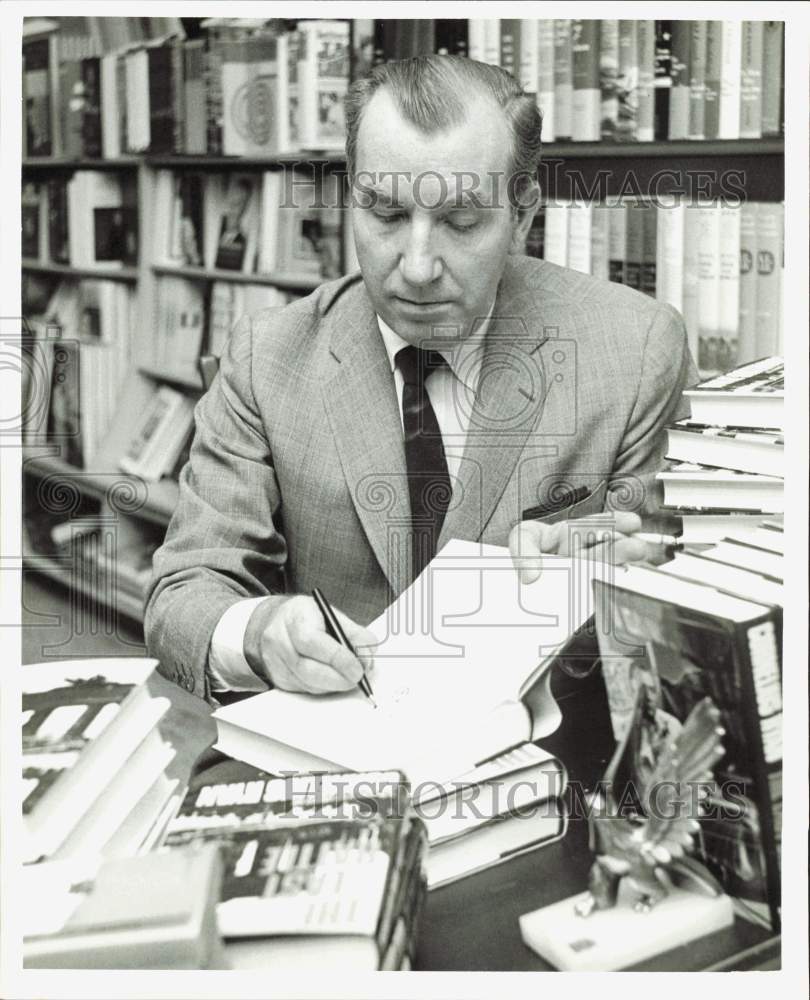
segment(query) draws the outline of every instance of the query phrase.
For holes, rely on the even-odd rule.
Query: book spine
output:
[[[700,225],[700,206],[690,204],[685,207],[684,224],[684,233],[682,313],[686,327],[689,350],[693,360],[697,362],[699,351],[699,298],[698,256]]]
[[[555,104],[555,25],[554,19],[541,19],[538,23],[538,73],[537,98],[542,117],[542,137],[544,142],[554,142],[556,137]]]
[[[538,208],[533,219],[526,241],[525,251],[526,255],[539,259],[544,259],[545,221],[545,206],[541,204]]]
[[[775,353],[777,337],[779,286],[779,265],[782,249],[783,221],[783,205],[774,203],[758,203],[757,208],[757,250],[756,263],[757,277],[756,300],[756,353],[758,358],[768,357]]]
[[[537,19],[522,19],[520,27],[520,82],[525,93],[537,94],[539,78],[539,27]]]
[[[50,258],[53,262],[67,264],[71,263],[69,253],[69,236],[67,192],[66,181],[56,178],[48,181],[47,186],[48,212],[48,241]]]
[[[480,18],[474,18],[469,20],[468,40],[469,52],[469,58],[475,61],[481,62],[485,62],[485,26],[484,19]]]
[[[710,373],[717,371],[717,342],[719,323],[719,252],[720,230],[720,206],[713,205],[701,205],[699,209],[700,229],[698,241],[698,316],[699,324],[698,367],[701,372]]]
[[[619,111],[616,138],[621,141],[636,141],[638,134],[639,69],[637,47],[637,21],[624,19],[619,21],[619,66],[618,89]]]
[[[757,203],[745,202],[740,206],[740,258],[738,344],[737,359],[740,364],[756,360],[756,307],[757,273],[756,267],[757,255],[756,237],[757,233]]]
[[[545,218],[544,253],[545,260],[563,267],[567,266],[568,238],[569,210],[570,206],[564,203],[550,203],[546,205]]]
[[[740,113],[740,123],[739,132],[740,138],[759,138],[762,134],[763,50],[763,22],[753,21],[746,21],[742,23],[741,56]]]
[[[591,274],[591,268],[592,204],[587,202],[575,202],[569,207],[567,250],[567,267],[585,274]]]
[[[689,130],[689,84],[691,68],[690,53],[691,22],[686,20],[673,20],[672,25],[671,56],[671,84],[668,131],[668,139],[687,139]]]
[[[184,149],[187,154],[203,154],[207,151],[206,138],[206,104],[204,74],[204,42],[200,39],[184,42],[184,94],[185,110]]]
[[[572,135],[573,68],[571,19],[555,19],[554,65],[555,101],[554,119],[555,120],[555,139],[570,139]]]
[[[571,35],[572,67],[572,137],[574,141],[600,141],[600,111],[601,105],[599,51],[599,23],[595,20],[578,20],[572,20]]]
[[[689,21],[690,28],[689,118],[688,138],[692,140],[701,140],[706,138],[705,116],[706,112],[706,70],[708,22],[697,20]]]
[[[627,205],[617,198],[616,200],[608,203],[609,215],[608,233],[609,281],[621,284],[625,283],[627,226]]]
[[[591,275],[599,280],[608,281],[610,276],[608,244],[610,211],[608,206],[601,204],[594,204],[592,213],[591,226],[591,244],[590,249]]]
[[[654,299],[656,293],[657,275],[657,213],[655,205],[651,203],[647,203],[642,206],[642,251],[640,281],[640,290]]]
[[[772,929],[777,933],[780,927],[781,879],[780,875],[782,743],[782,674],[779,637],[774,616],[748,626],[737,637],[740,690],[739,706],[735,706],[745,719],[747,745],[750,763],[750,785],[746,792],[756,805],[757,816],[746,817],[758,833],[765,866],[766,896],[769,906]]]
[[[117,57],[113,54],[107,54],[101,60],[100,88],[101,108],[101,127],[102,151],[104,158],[113,159],[119,156],[121,151],[121,138],[117,86]]]
[[[149,150],[153,153],[172,153],[174,148],[174,130],[171,69],[171,49],[167,44],[160,47],[147,49],[148,64],[149,122],[150,137]]]
[[[492,65],[499,65],[500,53],[500,21],[496,18],[486,18],[484,21],[484,57],[483,61]]]
[[[652,141],[655,137],[654,127],[655,119],[654,85],[655,75],[655,22],[651,20],[639,20],[637,31],[638,85],[638,120],[636,137],[638,141]]]
[[[615,139],[618,125],[619,107],[618,88],[617,90],[619,67],[619,23],[617,19],[600,20],[599,55],[600,115],[600,138],[610,141]]]
[[[684,258],[684,230],[685,206],[681,201],[660,202],[656,207],[657,217],[657,255],[656,278],[656,298],[669,304],[679,311],[683,310]]]
[[[172,145],[174,153],[179,154],[185,151],[185,94],[184,71],[184,53],[181,40],[175,38],[170,40],[169,47],[171,57],[170,66],[170,85],[173,131],[173,140]]]
[[[23,47],[24,64],[25,100],[24,116],[27,156],[52,156],[54,149],[53,138],[54,116],[55,109],[51,106],[51,73],[56,73],[56,67],[51,65],[49,40],[45,38],[25,43]]]
[[[722,21],[721,69],[719,106],[718,139],[738,139],[740,135],[741,79],[741,59],[742,23],[738,21]]]
[[[84,102],[81,127],[83,155],[90,158],[97,158],[102,156],[101,101],[100,62],[98,57],[82,59],[81,66],[81,79],[84,95]]]
[[[737,364],[740,276],[740,207],[735,205],[721,205],[720,212],[718,329],[716,365],[722,371],[727,371]]]
[[[644,241],[644,205],[633,202],[627,205],[625,264],[624,282],[628,287],[641,291],[641,276]]]
[[[671,94],[673,84],[672,75],[672,21],[656,20],[655,25],[654,102],[654,136],[656,140],[665,140],[669,138],[669,129]]]
[[[223,150],[223,109],[221,40],[216,31],[210,31],[206,38],[204,65],[204,75],[206,102],[206,122],[207,152],[212,155],[220,155]]]
[[[719,138],[720,121],[720,93],[723,64],[723,21],[708,21],[706,31],[705,107],[704,130],[704,138],[709,139]]]
[[[500,67],[517,80],[520,73],[521,23],[520,19],[501,19],[500,24]]]
[[[127,76],[127,59],[122,53],[115,57],[115,76],[116,96],[119,119],[119,144],[122,152],[130,151],[128,123]]]
[[[762,128],[762,136],[776,136],[782,133],[781,91],[784,77],[784,21],[764,21],[763,26]]]

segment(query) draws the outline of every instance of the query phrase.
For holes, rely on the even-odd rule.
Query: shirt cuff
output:
[[[209,649],[208,668],[212,692],[233,691],[266,691],[270,685],[255,674],[248,664],[243,651],[244,636],[250,618],[257,605],[265,601],[267,597],[240,600],[223,613],[214,631]]]

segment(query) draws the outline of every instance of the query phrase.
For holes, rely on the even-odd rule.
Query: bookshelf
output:
[[[171,477],[148,482],[120,471],[118,462],[131,439],[136,422],[147,409],[157,388],[165,386],[196,400],[202,390],[201,379],[191,363],[171,364],[161,354],[162,292],[171,281],[199,290],[210,322],[211,298],[215,288],[239,302],[239,297],[255,293],[293,297],[311,293],[325,278],[288,268],[268,268],[264,273],[165,261],[155,254],[156,238],[168,224],[156,210],[161,173],[174,177],[199,176],[203,185],[225,183],[233,174],[253,176],[260,188],[265,173],[281,174],[295,166],[317,178],[343,179],[346,163],[342,150],[312,147],[305,150],[242,156],[226,153],[208,143],[209,153],[155,151],[125,152],[123,143],[115,156],[68,155],[54,147],[52,156],[33,151],[30,143],[21,164],[23,182],[46,186],[53,179],[65,181],[85,171],[100,173],[134,190],[138,235],[138,262],[107,270],[25,255],[22,261],[23,274],[33,279],[76,286],[89,282],[115,282],[131,296],[133,321],[127,373],[114,408],[112,419],[88,468],[78,470],[41,437],[26,450],[25,476],[36,481],[51,476],[101,503],[101,516],[115,516],[125,542],[165,529],[177,501],[178,485]],[[544,144],[540,180],[547,200],[598,188],[600,195],[613,196],[631,175],[643,189],[655,185],[656,194],[680,193],[690,198],[701,182],[700,196],[710,198],[722,197],[729,175],[735,175],[748,201],[778,204],[784,197],[784,140],[779,134],[755,138],[678,139],[573,141],[557,138]],[[361,47],[376,60],[414,55],[407,21],[393,22],[354,21],[350,25],[350,55],[354,73],[362,66]],[[58,558],[29,553],[26,565],[56,581],[87,579],[79,574],[67,577]],[[113,596],[119,612],[136,621],[142,616],[138,602],[122,590]],[[187,43],[207,37],[199,18],[182,20]],[[139,499],[123,504],[110,492],[112,484]],[[435,22],[434,42],[438,51],[449,22]],[[105,57],[110,50],[90,48],[82,58]],[[44,35],[58,56],[58,30]],[[126,38],[126,18],[112,19]],[[453,41],[443,50],[463,53]],[[342,266],[346,270],[347,250],[341,245]]]

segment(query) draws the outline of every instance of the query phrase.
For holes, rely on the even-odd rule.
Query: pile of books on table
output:
[[[696,853],[737,903],[739,912],[778,931],[780,924],[782,761],[782,625],[785,584],[783,521],[784,431],[783,359],[770,357],[701,384],[686,393],[692,403],[692,419],[670,427],[669,455],[681,464],[662,474],[667,504],[678,504],[683,514],[683,537],[671,561],[658,566],[634,565],[619,569],[613,582],[595,584],[597,635],[616,742],[626,741],[625,772],[642,794],[660,753],[700,700],[708,695],[721,712],[723,756],[717,761]]]
[[[685,393],[691,405],[691,418],[670,426],[667,456],[674,465],[657,476],[663,485],[665,506],[682,517],[683,525],[682,541],[686,543],[712,542],[725,536],[731,530],[755,528],[765,515],[780,519],[784,512],[784,363],[781,357],[768,357],[705,381]]]

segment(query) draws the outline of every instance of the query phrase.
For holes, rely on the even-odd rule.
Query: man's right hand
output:
[[[313,598],[301,595],[270,597],[255,608],[248,623],[244,639],[244,654],[254,672],[270,681],[274,687],[285,690],[318,694],[348,690],[357,685],[364,672],[368,675],[373,667],[373,648],[377,641],[373,634],[336,609],[336,614],[348,639],[358,652],[356,657],[327,633],[324,620]]]

